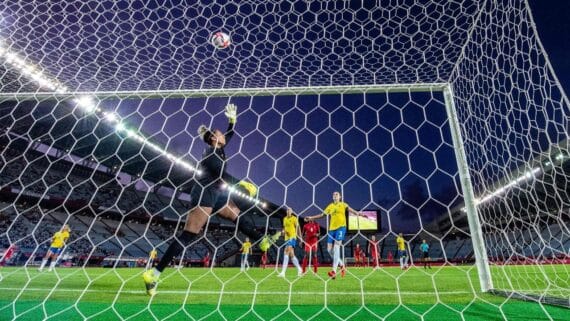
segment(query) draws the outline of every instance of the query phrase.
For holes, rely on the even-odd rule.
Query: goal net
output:
[[[527,1],[411,0],[368,2],[333,1],[207,1],[198,3],[89,1],[8,1],[0,4],[0,290],[0,319],[147,320],[208,319],[279,320],[334,319],[475,320],[499,315],[506,318],[562,319],[569,304],[570,223],[568,130],[570,105],[539,41]],[[232,222],[213,212],[198,239],[162,273],[156,297],[146,297],[140,273],[152,266],[148,253],[156,249],[159,260],[184,227],[193,200],[190,192],[202,170],[199,164],[205,145],[196,132],[200,124],[223,130],[228,126],[223,107],[231,103],[239,107],[234,136],[225,149],[228,173],[257,185],[259,195],[252,197],[228,185],[224,192],[244,205],[239,217],[265,236],[282,230],[285,207],[291,207],[304,226],[303,218],[322,213],[335,191],[362,216],[348,216],[348,231],[343,243],[342,259],[347,268],[345,277],[329,278],[332,258],[327,249],[328,218],[319,220],[321,232],[315,255],[308,255],[309,272],[300,278],[292,269],[279,279],[285,246],[282,238],[270,246],[267,266],[261,267],[260,240],[254,238],[249,270],[240,271],[240,250],[247,236]],[[37,271],[57,232],[68,224],[71,235],[50,270]],[[228,49],[215,49],[208,40],[215,31],[226,31],[233,40]],[[301,241],[294,250],[300,261],[305,253]],[[396,238],[401,232],[406,250],[400,251]]]

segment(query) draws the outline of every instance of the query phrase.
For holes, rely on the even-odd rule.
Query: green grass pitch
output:
[[[425,271],[421,268],[412,268],[404,272],[397,268],[350,268],[346,277],[328,281],[326,277],[327,267],[321,268],[318,275],[308,274],[298,279],[294,269],[290,268],[286,279],[277,278],[275,269],[252,268],[244,274],[233,268],[204,268],[167,269],[161,277],[157,295],[151,299],[145,293],[141,275],[143,269],[58,268],[56,272],[39,272],[31,268],[0,268],[0,320],[137,320],[257,320],[369,320],[381,318],[388,320],[570,320],[570,310],[480,293],[476,269],[472,266],[457,267],[438,267]],[[545,270],[533,272],[551,274],[550,280],[560,279],[557,295],[570,295],[568,280],[555,276],[567,276],[567,266],[547,266]],[[493,274],[507,273],[527,278],[535,267],[508,266],[500,269],[494,268]],[[537,278],[520,283],[528,286],[535,285],[529,291],[547,288]]]

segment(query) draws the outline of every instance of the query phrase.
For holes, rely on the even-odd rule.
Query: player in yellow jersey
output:
[[[249,264],[248,257],[252,252],[252,248],[251,250],[252,245],[248,237],[246,237],[245,241],[242,245],[241,250],[241,266],[240,271],[242,272],[246,270],[249,270],[250,266]]]
[[[356,215],[362,215],[362,214],[349,207],[347,203],[341,201],[341,196],[340,192],[336,191],[332,194],[333,202],[329,204],[321,214],[309,217],[306,219],[317,219],[329,214],[331,218],[330,220],[327,243],[327,249],[330,255],[333,259],[333,270],[328,273],[329,277],[336,278],[336,272],[339,265],[341,266],[341,277],[345,275],[346,271],[344,263],[341,259],[340,254],[343,240],[346,234],[346,225],[347,227],[346,219],[347,211]]]
[[[155,248],[153,248],[149,253],[149,258],[147,261],[147,263],[145,269],[147,270],[153,267],[154,261],[156,260],[157,256],[157,252]]]
[[[409,268],[408,267],[408,257],[406,249],[406,244],[402,233],[399,233],[398,238],[397,236],[396,240],[398,251],[399,258],[400,260],[400,265],[401,269]]]
[[[283,231],[285,242],[285,249],[284,254],[282,271],[277,275],[280,277],[285,277],[285,273],[290,259],[291,261],[297,269],[298,273],[298,276],[302,276],[302,270],[298,260],[295,255],[294,249],[297,243],[297,237],[301,235],[298,220],[296,216],[293,213],[292,209],[288,207],[286,216],[283,220]]]
[[[39,269],[40,273],[47,263],[47,261],[51,258],[50,265],[48,271],[52,271],[55,267],[58,257],[61,253],[70,235],[69,233],[71,232],[69,225],[65,224],[61,230],[57,232],[53,235],[51,245],[43,259]]]

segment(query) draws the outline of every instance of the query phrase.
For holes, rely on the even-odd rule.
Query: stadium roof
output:
[[[10,140],[10,147],[22,149],[28,148],[29,141],[13,138],[20,136],[28,137],[36,141],[84,159],[94,161],[107,167],[119,171],[154,182],[161,182],[166,185],[179,186],[192,183],[193,172],[175,164],[163,154],[148,147],[133,139],[124,139],[112,124],[100,119],[94,114],[86,114],[69,102],[50,100],[38,102],[31,100],[18,103],[14,101],[0,101],[0,127],[14,136]]]
[[[570,149],[569,141],[565,140],[551,148],[548,152],[535,159],[530,163],[520,167],[504,178],[496,182],[488,192],[476,199],[479,215],[485,216],[485,222],[498,228],[507,226],[511,224],[518,224],[531,223],[539,219],[547,221],[551,215],[554,219],[558,214],[552,215],[553,211],[570,210],[570,202],[562,197],[570,194]],[[467,234],[469,230],[465,205],[462,203],[432,222],[426,229],[435,232],[451,231],[453,226]]]
[[[0,101],[0,125],[0,129],[5,133],[2,137],[2,145],[24,152],[39,143],[61,151],[62,156],[68,154],[85,161],[103,165],[109,169],[109,174],[125,173],[163,186],[175,188],[177,192],[188,192],[195,182],[193,178],[195,172],[174,162],[169,156],[133,139],[123,139],[125,134],[117,130],[115,125],[104,120],[97,114],[85,112],[68,101],[45,100],[41,102],[31,101]],[[268,200],[260,200],[265,212],[279,216],[284,216],[284,209]],[[191,164],[195,164],[192,159],[184,159]],[[15,122],[13,117],[18,118]]]

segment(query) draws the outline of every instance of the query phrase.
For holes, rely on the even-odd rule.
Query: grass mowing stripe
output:
[[[504,320],[503,316],[497,307],[478,302],[467,305],[382,305],[357,306],[341,305],[324,307],[319,305],[296,306],[276,305],[257,305],[253,307],[246,305],[227,305],[219,307],[215,305],[126,304],[120,303],[113,304],[87,303],[72,304],[63,302],[51,302],[25,301],[17,303],[15,315],[11,310],[0,311],[0,320],[6,320],[33,321],[42,319],[74,321],[84,320],[88,317],[90,321],[125,320],[147,321],[166,318],[170,321],[195,319],[212,320],[236,320],[240,318],[244,320],[262,319],[269,320],[279,316],[277,320],[306,320],[310,318],[317,320],[335,320],[339,319],[355,321],[364,320],[373,320],[382,318],[386,321],[409,320],[419,320],[423,317],[424,321],[454,320],[475,321],[495,321]],[[568,320],[567,316],[568,310],[564,309],[547,307],[551,320],[539,306],[526,303],[513,301],[502,306],[501,309],[507,320],[529,320],[544,321],[548,320],[563,321]],[[1,306],[12,302],[0,301]]]
[[[373,320],[379,316],[388,320],[492,320],[568,320],[568,310],[554,308],[530,302],[525,302],[478,292],[477,270],[472,267],[444,267],[426,271],[414,268],[403,272],[394,267],[375,270],[363,268],[351,268],[347,277],[328,281],[325,268],[315,277],[276,279],[274,270],[253,269],[245,273],[239,273],[239,269],[226,268],[206,269],[169,269],[162,275],[158,295],[151,300],[144,292],[141,275],[142,269],[60,268],[54,273],[40,273],[33,269],[4,267],[0,271],[3,279],[0,283],[0,320],[67,320],[160,320],[171,316],[168,320],[205,319],[209,320],[262,319],[270,320],[276,316],[281,320],[306,319],[316,315],[320,319]],[[558,282],[547,286],[524,273],[516,282],[520,291],[555,294],[568,294],[568,281],[560,277],[550,277]],[[556,266],[545,272],[551,275],[567,275],[566,266]],[[519,271],[518,267],[500,269]]]

